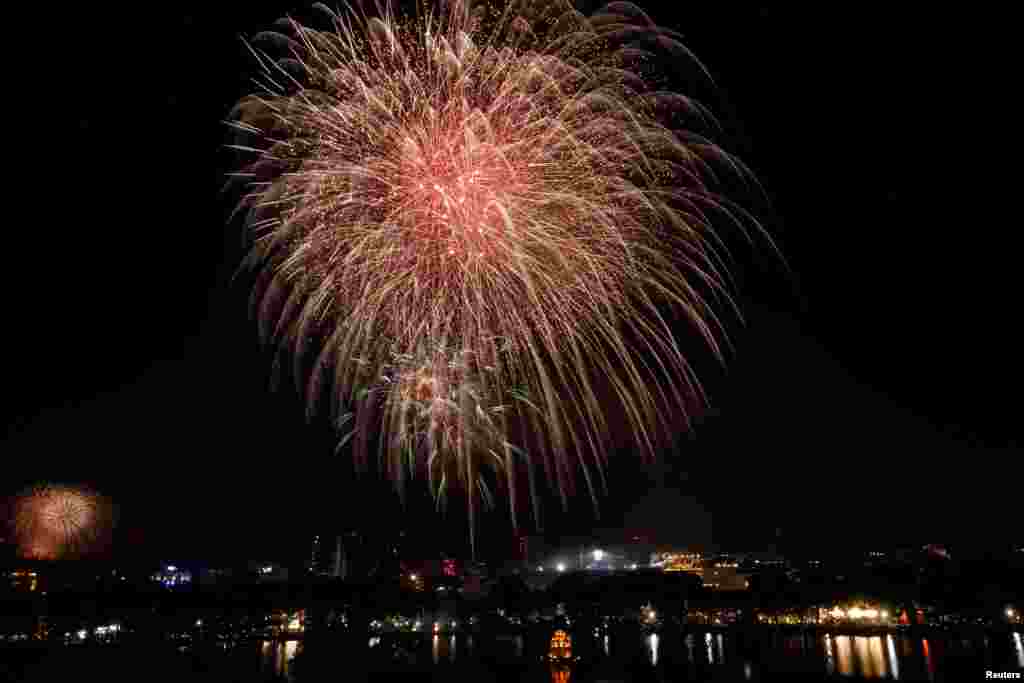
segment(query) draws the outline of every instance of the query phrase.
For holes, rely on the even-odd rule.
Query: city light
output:
[[[1012,607],[1008,607],[1006,610],[1006,615],[1009,619],[1013,619],[1014,618],[1016,613],[1014,609]]]
[[[538,566],[537,569],[538,572],[542,572],[544,571],[544,567],[542,566]]]
[[[418,580],[418,575],[414,573],[410,575],[410,579],[414,582]]]
[[[596,548],[593,552],[593,556],[595,561],[601,561],[604,557],[604,551]]]
[[[556,568],[558,572],[564,572],[567,566],[563,563],[558,563]]]

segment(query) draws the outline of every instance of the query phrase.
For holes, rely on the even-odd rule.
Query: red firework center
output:
[[[431,134],[421,133],[419,142],[410,136],[401,147],[396,196],[398,206],[395,217],[402,229],[410,255],[421,264],[432,253],[445,261],[455,258],[461,264],[496,255],[505,236],[507,199],[522,187],[519,174],[494,146],[477,142],[464,123],[453,122],[450,131]]]

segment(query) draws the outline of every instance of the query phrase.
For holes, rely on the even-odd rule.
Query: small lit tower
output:
[[[348,570],[347,554],[345,552],[342,535],[337,535],[335,541],[335,548],[332,557],[332,563],[330,575],[335,578],[347,578]]]
[[[522,563],[529,563],[530,559],[529,548],[529,537],[521,534],[517,536],[517,560]]]
[[[320,569],[320,553],[321,549],[320,536],[316,534],[313,538],[310,559],[309,559],[307,568],[310,573],[314,574],[318,574]]]

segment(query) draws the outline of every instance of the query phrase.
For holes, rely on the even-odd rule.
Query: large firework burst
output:
[[[744,167],[700,134],[712,120],[700,106],[681,95],[655,90],[644,76],[654,51],[690,58],[675,33],[659,28],[633,4],[615,2],[588,18],[557,2],[514,2],[498,10],[453,0],[403,21],[385,3],[373,17],[359,10],[340,15],[318,4],[334,27],[326,32],[282,19],[282,33],[260,34],[289,53],[283,60],[252,48],[263,68],[260,93],[240,101],[230,123],[247,139],[234,147],[258,156],[239,176],[252,184],[243,204],[254,242],[246,265],[260,273],[252,298],[262,338],[293,359],[294,373],[314,413],[325,381],[332,388],[333,414],[343,435],[355,434],[355,454],[364,463],[375,439],[400,486],[408,470],[427,469],[437,495],[456,482],[468,492],[471,538],[476,493],[488,496],[487,469],[509,488],[512,518],[516,524],[516,471],[525,467],[537,515],[533,464],[539,462],[565,503],[580,463],[596,506],[594,466],[602,482],[608,431],[629,430],[644,453],[651,454],[659,427],[678,422],[702,391],[679,344],[678,318],[689,321],[719,358],[723,329],[709,303],[733,304],[726,291],[725,249],[711,227],[724,220],[746,232],[746,216],[718,194],[716,173],[747,175]],[[602,398],[595,377],[607,387]]]
[[[16,500],[14,521],[20,554],[28,558],[49,560],[88,555],[105,536],[111,524],[108,502],[96,493],[83,487],[49,484],[39,484],[23,492]]]

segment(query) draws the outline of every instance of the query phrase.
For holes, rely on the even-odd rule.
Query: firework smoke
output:
[[[295,378],[315,412],[324,384],[330,387],[336,424],[363,463],[376,443],[401,491],[407,472],[427,471],[437,497],[455,483],[468,493],[471,533],[476,495],[490,496],[485,470],[507,487],[516,524],[516,472],[526,470],[537,519],[534,465],[539,462],[566,504],[579,463],[596,506],[593,467],[602,480],[609,431],[630,431],[643,452],[651,455],[659,428],[676,423],[702,391],[680,347],[675,319],[686,318],[719,358],[723,331],[710,303],[733,305],[726,290],[725,249],[711,225],[725,222],[747,232],[747,215],[717,194],[717,177],[729,173],[746,179],[746,168],[698,133],[713,122],[699,104],[648,85],[652,52],[691,59],[675,33],[659,28],[634,5],[616,1],[588,19],[560,3],[511,3],[500,12],[454,0],[403,21],[385,4],[373,18],[357,10],[341,16],[322,7],[334,28],[325,32],[283,19],[280,33],[260,34],[254,42],[271,41],[290,55],[278,61],[252,47],[263,68],[260,93],[240,101],[230,123],[245,139],[234,147],[257,157],[239,176],[251,189],[242,203],[253,243],[246,265],[260,273],[252,298],[263,340],[291,359]],[[601,377],[611,398],[598,398],[594,377]]]
[[[109,531],[112,522],[109,503],[99,495],[85,488],[60,485],[43,484],[35,486],[19,495],[15,504],[14,524],[20,554],[26,558],[52,560],[87,555],[98,547]]]

